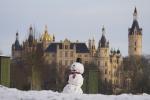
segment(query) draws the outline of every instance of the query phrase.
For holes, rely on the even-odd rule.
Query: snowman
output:
[[[84,67],[83,64],[80,63],[80,59],[77,59],[77,62],[75,62],[71,65],[70,70],[71,72],[69,76],[68,84],[64,87],[63,92],[64,93],[69,93],[82,94],[83,92],[81,88],[81,87],[83,84],[83,79],[82,75],[84,71]]]

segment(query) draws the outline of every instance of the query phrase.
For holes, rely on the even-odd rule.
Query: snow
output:
[[[128,94],[116,95],[118,96],[114,95],[110,95],[94,94],[66,94],[50,91],[52,90],[45,91],[47,90],[37,91],[22,91],[12,88],[8,88],[0,85],[0,100],[150,100],[150,95],[146,94],[136,95]]]

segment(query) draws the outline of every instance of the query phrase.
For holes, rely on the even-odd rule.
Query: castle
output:
[[[101,74],[101,77],[104,82],[108,82],[112,84],[115,87],[121,87],[122,85],[123,78],[122,71],[123,71],[122,67],[123,61],[123,57],[119,49],[117,50],[110,50],[109,42],[106,37],[105,34],[106,34],[106,30],[103,26],[102,29],[102,35],[100,39],[98,44],[98,48],[96,48],[94,38],[88,40],[88,44],[77,41],[78,42],[71,42],[70,40],[66,39],[63,41],[57,42],[55,41],[55,37],[54,35],[50,35],[48,32],[47,26],[45,26],[45,30],[40,39],[36,39],[34,36],[34,32],[32,26],[30,26],[28,39],[26,40],[21,44],[19,42],[19,37],[17,32],[16,35],[16,40],[14,44],[12,46],[12,59],[17,59],[27,52],[31,52],[37,49],[37,45],[40,43],[44,52],[43,57],[45,62],[51,64],[54,62],[58,64],[59,66],[63,66],[66,68],[72,64],[77,58],[81,58],[82,59],[82,63],[86,65],[86,64],[93,63],[98,66],[98,68]],[[137,18],[138,17],[137,13],[137,9],[135,8],[133,15],[133,22],[131,28],[129,28],[128,33],[128,52],[129,56],[141,56],[142,54],[142,30],[139,26]]]

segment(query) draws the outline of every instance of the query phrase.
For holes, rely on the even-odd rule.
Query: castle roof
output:
[[[34,40],[33,31],[33,29],[31,25],[29,29],[29,34],[28,38],[29,46],[31,46]]]
[[[45,26],[45,30],[41,37],[41,41],[45,41],[49,42],[54,41],[52,40],[56,37],[50,35],[48,32],[47,26]]]
[[[16,34],[16,39],[14,44],[12,45],[15,50],[21,50],[21,46],[18,39],[18,31]]]
[[[102,36],[99,42],[99,48],[102,47],[107,47],[108,45],[108,43],[105,36],[105,29],[103,25],[102,32]]]
[[[118,54],[120,54],[120,50],[118,48],[117,53]]]
[[[70,49],[73,49],[75,45],[76,53],[89,53],[89,51],[85,43],[70,43]],[[56,53],[57,51],[57,47],[58,45],[59,49],[63,49],[63,43],[51,43],[46,50],[46,52],[51,52]]]
[[[140,28],[137,20],[137,11],[136,6],[133,14],[133,22],[131,28],[129,28],[129,35],[133,35],[135,32],[134,33],[135,29],[137,32],[135,33],[141,35],[142,34],[141,30],[142,32],[142,28]]]
[[[16,40],[14,45],[16,50],[20,50],[21,48],[21,47],[18,40]]]
[[[105,35],[102,35],[100,42],[101,43],[101,47],[106,47],[106,39]]]
[[[28,40],[28,41],[32,43],[34,38],[33,35],[29,35]]]
[[[136,29],[138,34],[141,34],[142,28],[140,28],[137,20],[133,20],[133,22],[131,28],[129,28],[129,35],[133,35],[135,29]]]

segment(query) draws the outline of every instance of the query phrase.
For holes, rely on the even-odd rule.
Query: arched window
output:
[[[135,43],[135,47],[137,45],[136,41]]]
[[[136,48],[133,49],[136,51]]]

